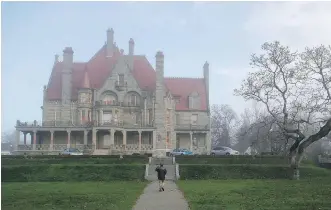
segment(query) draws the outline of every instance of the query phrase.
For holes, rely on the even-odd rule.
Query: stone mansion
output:
[[[144,55],[135,55],[134,50],[134,40],[130,38],[128,53],[119,48],[114,41],[114,29],[108,29],[106,33],[107,41],[95,55],[87,62],[74,62],[74,50],[67,46],[63,51],[63,60],[59,61],[59,56],[55,54],[55,60],[48,83],[43,90],[42,121],[28,122],[17,120],[16,126],[17,138],[16,152],[21,153],[58,153],[66,148],[77,148],[81,150],[89,150],[91,154],[116,154],[151,153],[155,155],[163,155],[175,148],[186,148],[198,154],[209,153],[211,145],[210,128],[209,93],[209,65],[206,61],[201,68],[204,78],[186,78],[164,77],[164,54],[160,51],[156,53],[155,70]],[[24,140],[20,139],[23,133]]]

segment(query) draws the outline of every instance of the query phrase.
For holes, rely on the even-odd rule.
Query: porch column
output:
[[[206,134],[206,139],[205,143],[206,145],[207,153],[209,156],[211,149],[211,139],[210,132],[209,130]]]
[[[97,125],[94,126],[98,126],[99,124],[99,113],[96,109],[95,114],[94,118],[95,116],[95,122],[96,120]]]
[[[84,130],[84,145],[87,145],[88,143],[88,138],[87,140],[88,134],[89,131],[85,130]]]
[[[190,150],[192,153],[193,149],[193,140],[192,135],[193,137],[193,132],[190,132]]]
[[[27,133],[25,132],[23,132],[24,136],[24,145],[26,145],[26,137]]]
[[[123,138],[123,145],[126,145],[127,143],[127,131],[126,130],[122,130]]]
[[[71,141],[70,137],[71,139],[71,131],[69,130],[67,130],[67,148],[70,148],[70,143],[71,145],[70,139]]]
[[[14,146],[15,150],[18,150],[18,146],[20,141],[20,131],[18,130],[16,130],[16,144]]]
[[[82,110],[79,110],[79,120],[80,124],[84,123],[82,121]]]
[[[37,131],[33,131],[33,150],[36,150],[37,136],[36,137]]]
[[[98,112],[100,112],[100,119],[99,117],[100,121],[100,124],[103,125],[103,110],[102,109]]]
[[[115,130],[113,129],[111,129],[109,130],[110,134],[110,145],[114,145],[114,136]]]
[[[93,146],[92,146],[95,151],[96,148],[96,136],[97,130],[96,129],[92,129],[92,142]]]
[[[153,133],[153,137],[152,141],[153,143],[152,142],[153,146],[153,150],[157,149],[156,148],[156,132],[154,129]]]
[[[54,138],[54,131],[51,130],[50,133],[51,134],[50,141],[50,148],[48,148],[52,151],[53,150]]]
[[[141,137],[142,131],[140,130],[138,130],[139,136],[139,144],[138,142],[139,148],[138,146],[139,149],[139,153],[141,150]]]

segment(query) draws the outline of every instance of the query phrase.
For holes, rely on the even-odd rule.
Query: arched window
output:
[[[133,93],[131,94],[130,95],[130,105],[132,106],[136,106],[137,104],[137,95]]]
[[[115,93],[108,91],[107,92],[103,94],[102,101],[103,104],[108,105],[112,105],[117,103],[117,95]]]

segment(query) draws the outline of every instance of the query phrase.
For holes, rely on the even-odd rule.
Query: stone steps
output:
[[[151,161],[151,164],[149,164],[148,172],[148,176],[146,178],[147,180],[152,181],[156,181],[157,179],[157,172],[155,171],[156,167],[158,167],[161,162],[167,170],[166,180],[176,180],[175,166],[172,161],[172,158],[167,157],[161,158],[157,158],[153,157]]]
[[[151,161],[151,165],[159,165],[161,163],[164,165],[173,165],[173,164],[172,160],[173,161],[171,157],[161,158],[157,158],[153,157]]]

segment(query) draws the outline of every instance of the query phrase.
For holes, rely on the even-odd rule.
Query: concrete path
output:
[[[179,190],[176,184],[172,181],[165,181],[165,191],[161,192],[158,191],[158,181],[153,181],[155,182],[150,183],[145,189],[143,194],[141,195],[136,204],[133,208],[133,210],[189,210],[187,201],[185,199],[183,195]]]

